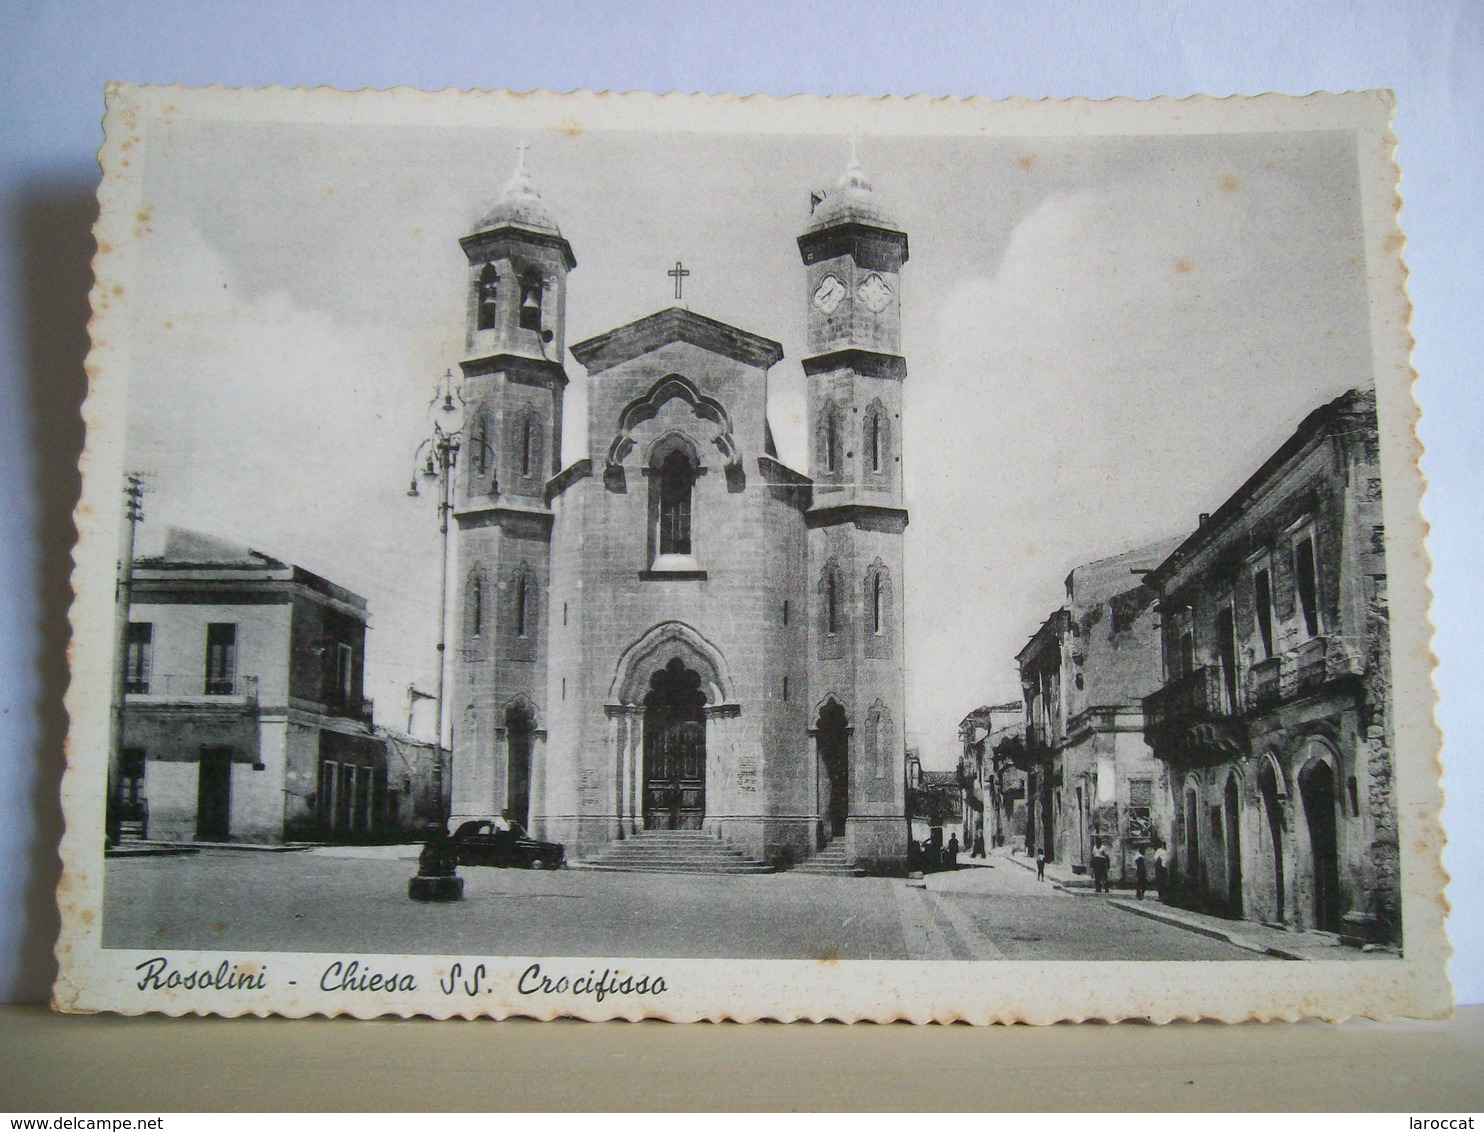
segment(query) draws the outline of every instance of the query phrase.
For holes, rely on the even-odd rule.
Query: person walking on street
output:
[[[983,859],[986,858],[986,848],[984,835],[981,829],[975,834],[971,856]]]
[[[1108,891],[1108,878],[1110,861],[1106,848],[1102,842],[1097,842],[1091,861],[1096,893],[1101,893]]]
[[[946,867],[951,870],[957,868],[957,857],[960,850],[960,844],[955,832],[950,837],[946,850]]]
[[[1036,861],[1036,875],[1038,881],[1044,881],[1045,877],[1045,868],[1046,860],[1044,851],[1038,851]]]
[[[1154,877],[1157,896],[1163,902],[1168,877],[1166,851],[1162,843],[1157,846],[1154,857]]]
[[[1133,861],[1135,874],[1136,898],[1143,901],[1147,885],[1146,861],[1142,850],[1137,850]]]

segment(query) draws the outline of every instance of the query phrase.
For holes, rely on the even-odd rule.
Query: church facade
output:
[[[467,412],[456,510],[458,611],[452,642],[453,818],[504,815],[582,858],[650,830],[698,830],[777,866],[799,863],[833,845],[861,868],[892,871],[906,862],[902,543],[908,519],[902,498],[900,281],[909,245],[853,158],[832,192],[816,197],[801,236],[800,300],[807,322],[809,466],[803,473],[779,461],[767,417],[768,373],[783,355],[778,342],[676,306],[573,345],[571,353],[588,372],[588,458],[561,468],[567,279],[576,257],[521,163],[493,208],[461,243],[468,263],[467,356],[461,364]]]

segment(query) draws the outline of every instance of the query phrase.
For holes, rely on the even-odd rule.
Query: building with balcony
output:
[[[1391,730],[1385,552],[1374,394],[1354,389],[1311,413],[1279,449],[1148,577],[1162,610],[1163,686],[1144,699],[1146,737],[1168,772],[1176,814],[1171,860],[1177,876],[1175,899],[1237,917],[1382,941],[1400,939],[1399,869]]]
[[[125,644],[122,743],[118,792],[123,836],[163,841],[256,842],[370,840],[389,835],[412,806],[400,794],[422,794],[439,760],[409,741],[400,746],[399,774],[388,780],[387,737],[372,732],[372,705],[362,695],[367,618],[367,600],[302,568],[217,539],[172,528],[159,555],[135,560]]]
[[[1172,551],[1178,540],[1168,540],[1075,568],[1066,576],[1064,605],[1051,613],[1017,656],[1023,689],[1024,732],[1008,732],[993,746],[1004,770],[1018,771],[1025,781],[1024,833],[1026,853],[1069,864],[1076,872],[1086,869],[1099,842],[1109,850],[1111,879],[1132,882],[1136,854],[1168,839],[1171,819],[1164,769],[1144,741],[1143,697],[1160,686],[1160,648],[1153,592],[1143,578]]]
[[[1004,843],[1000,797],[1002,767],[996,765],[994,743],[996,736],[1022,722],[1024,705],[1018,701],[981,706],[964,717],[958,726],[962,748],[958,769],[963,805],[966,844],[972,847],[981,835],[987,848]]]

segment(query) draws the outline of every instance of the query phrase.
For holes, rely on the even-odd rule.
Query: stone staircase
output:
[[[794,867],[792,871],[798,874],[839,876],[846,877],[861,877],[866,875],[864,870],[857,866],[852,859],[847,856],[844,839],[834,841],[822,851]]]
[[[595,858],[581,863],[583,868],[611,871],[700,874],[757,874],[774,872],[772,867],[747,856],[739,849],[699,831],[657,831],[651,830],[614,842]]]

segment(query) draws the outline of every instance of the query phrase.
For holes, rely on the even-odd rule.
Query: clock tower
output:
[[[908,520],[902,497],[901,394],[907,366],[901,351],[901,271],[908,258],[908,237],[879,201],[852,147],[848,166],[830,193],[814,199],[810,224],[797,241],[806,271],[807,333],[806,379],[813,501],[807,516],[811,597],[811,733],[815,749],[823,842],[844,839],[846,855],[859,865],[885,867],[905,859],[905,693],[902,604],[903,536]]]

